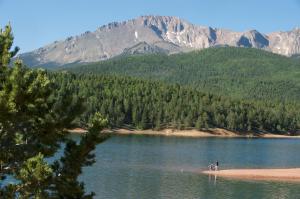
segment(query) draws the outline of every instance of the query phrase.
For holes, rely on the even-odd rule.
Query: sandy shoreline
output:
[[[191,130],[178,130],[174,129],[154,130],[139,130],[117,129],[108,129],[104,130],[104,133],[110,134],[123,135],[150,135],[165,136],[186,137],[229,137],[227,138],[233,137],[231,138],[238,137],[245,137],[249,138],[253,137],[254,138],[258,137],[263,138],[300,138],[300,135],[294,136],[283,135],[267,133],[263,134],[251,133],[238,133],[223,129],[217,128],[213,129],[210,129],[206,131],[201,131],[193,129]],[[77,129],[67,130],[71,133],[77,133],[79,134],[87,132],[86,130],[79,128],[75,128]]]
[[[212,171],[203,171],[202,173],[210,175],[213,175],[221,177],[232,178],[239,179],[260,180],[266,180],[287,181],[293,181],[300,182],[300,168],[289,168],[287,169],[232,169],[228,170]]]
[[[119,129],[115,129],[113,130],[107,131],[107,133],[123,135],[128,135],[132,134],[133,135],[153,135],[166,136],[185,137],[234,137],[238,136],[238,135],[226,130],[220,129],[213,129],[215,130],[210,132],[208,131],[188,130],[177,130],[173,129],[155,130],[137,130]]]

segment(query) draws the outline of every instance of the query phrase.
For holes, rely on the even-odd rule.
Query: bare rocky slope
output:
[[[244,32],[240,32],[203,26],[194,25],[177,17],[161,16],[142,16],[135,19],[119,23],[115,22],[103,26],[92,32],[88,31],[78,36],[73,36],[68,38],[63,41],[57,41],[45,46],[31,52],[20,54],[19,57],[27,64],[31,66],[43,65],[46,66],[58,66],[71,63],[82,62],[93,62],[108,59],[122,54],[161,53],[170,54],[212,47],[225,46],[244,47],[257,48],[262,49],[286,56],[290,56],[300,54],[300,29],[298,28],[285,32],[274,32],[266,35],[254,30]]]

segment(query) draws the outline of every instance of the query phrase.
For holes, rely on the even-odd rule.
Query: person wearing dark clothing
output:
[[[219,164],[218,160],[217,162],[216,160],[215,166],[215,170],[218,170]]]

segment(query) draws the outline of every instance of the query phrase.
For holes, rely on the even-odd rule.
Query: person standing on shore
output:
[[[219,161],[216,161],[215,166],[215,171],[217,171],[219,166]]]

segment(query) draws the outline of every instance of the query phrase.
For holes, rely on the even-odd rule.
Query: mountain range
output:
[[[93,32],[88,31],[78,36],[72,36],[61,41],[57,41],[33,51],[18,55],[28,66],[40,66],[42,65],[46,67],[57,66],[73,63],[86,63],[104,60],[124,54],[151,54],[155,53],[166,54],[171,54],[185,52],[212,47],[228,46],[254,48],[260,49],[287,56],[297,56],[300,52],[300,29],[296,28],[290,31],[282,31],[265,34],[261,33],[256,30],[251,30],[243,32],[238,32],[225,29],[215,28],[195,25],[177,17],[163,16],[142,16],[135,19],[122,22],[114,22],[100,27]]]

